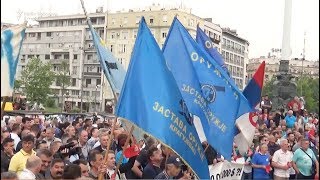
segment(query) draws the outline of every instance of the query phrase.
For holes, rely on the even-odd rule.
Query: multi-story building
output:
[[[245,87],[246,67],[246,65],[248,61],[249,46],[249,42],[246,40],[242,38],[237,34],[236,30],[232,30],[229,28],[223,28],[222,31],[222,35],[223,39],[221,47],[222,47],[222,55],[224,58],[230,75],[233,79],[239,88],[242,89]]]
[[[81,102],[82,100],[84,109],[89,109],[89,103],[100,102],[102,97],[100,88],[101,84],[101,68],[97,59],[97,55],[92,42],[92,38],[87,25],[84,15],[71,15],[68,16],[42,17],[38,19],[39,25],[26,29],[26,37],[23,44],[20,56],[21,60],[19,62],[17,70],[17,79],[21,75],[21,71],[24,69],[30,58],[35,57],[39,58],[44,62],[50,62],[52,65],[52,71],[57,72],[59,71],[62,61],[68,61],[69,69],[71,79],[71,83],[69,87],[67,87],[66,94],[62,95],[61,86],[58,81],[54,82],[51,87],[53,90],[53,97],[55,97],[57,103],[62,104],[62,99],[73,104],[71,105],[80,107]],[[95,27],[101,37],[104,37],[106,22],[104,13],[89,14],[94,27]],[[81,98],[81,89],[83,93]],[[91,105],[90,107],[95,107],[95,105]]]
[[[263,57],[250,59],[248,64],[247,67],[247,81],[251,79],[254,74],[259,66],[264,60],[266,64],[265,71],[265,82],[269,81],[279,73],[279,71],[280,59],[274,56],[272,57],[267,57],[261,56]],[[289,70],[292,75],[296,77],[299,77],[303,75],[307,75],[312,77],[315,78],[319,78],[319,61],[302,60],[302,59],[295,58],[289,61]]]
[[[91,35],[84,15],[68,15],[66,16],[60,16],[42,17],[37,20],[39,23],[38,27],[27,28],[26,33],[26,38],[23,44],[21,55],[21,60],[18,65],[17,74],[17,79],[21,75],[21,71],[26,65],[29,59],[35,56],[46,62],[52,63],[52,71],[58,72],[62,61],[67,61],[70,69],[71,84],[67,89],[67,93],[63,95],[59,82],[55,81],[51,87],[54,91],[53,95],[56,99],[57,103],[62,104],[63,99],[71,103],[79,108],[82,100],[84,108],[93,107],[89,110],[94,110],[98,105],[98,109],[104,110],[107,103],[109,104],[113,98],[109,85],[103,75],[93,43]],[[159,6],[152,6],[144,10],[138,10],[120,11],[113,13],[103,13],[100,8],[99,13],[89,14],[92,23],[101,38],[105,39],[106,44],[113,54],[127,70],[131,54],[137,34],[140,19],[143,15],[160,47],[162,47],[164,43],[173,19],[176,15],[194,38],[195,37],[197,24],[202,28],[213,41],[215,46],[221,51],[220,40],[222,36],[222,30],[219,25],[212,23],[210,19],[203,19],[190,13],[190,10],[182,9],[166,9]]]

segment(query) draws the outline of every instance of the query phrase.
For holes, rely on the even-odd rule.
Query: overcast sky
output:
[[[211,17],[214,23],[219,24],[223,27],[229,27],[236,30],[240,36],[248,40],[250,44],[249,49],[249,58],[265,55],[273,48],[281,48],[283,19],[284,5],[284,0],[84,0],[88,12],[94,12],[97,6],[103,6],[112,11],[133,8],[142,8],[150,5],[154,3],[164,6],[178,7],[181,4],[188,8],[192,8],[192,13],[201,17]],[[296,57],[301,58],[303,47],[304,32],[306,32],[306,59],[310,59],[315,60],[319,59],[319,0],[293,0],[292,15],[292,26],[291,37],[292,57]],[[60,15],[67,14],[82,13],[80,2],[79,0],[1,0],[1,22],[18,23],[17,14],[18,11],[29,12],[39,12],[41,8],[43,12],[47,12],[56,13]],[[20,22],[24,19],[21,17]]]

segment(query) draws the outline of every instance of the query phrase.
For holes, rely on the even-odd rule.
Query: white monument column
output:
[[[281,60],[290,60],[291,54],[290,40],[291,32],[291,25],[292,7],[292,0],[285,0],[284,20],[283,27],[283,34],[282,45],[281,56]]]

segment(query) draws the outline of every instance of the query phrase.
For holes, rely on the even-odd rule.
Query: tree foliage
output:
[[[273,84],[276,79],[276,78],[274,75],[271,80],[264,82],[263,88],[262,91],[262,96],[269,95],[271,97],[273,97],[272,93],[273,85]]]
[[[297,82],[297,88],[298,96],[301,97],[301,96],[304,97],[305,103],[305,108],[310,112],[315,112],[319,113],[319,78],[314,79],[308,76],[303,76],[299,78]]]
[[[71,82],[69,67],[69,65],[67,61],[68,60],[64,60],[64,62],[63,60],[60,66],[59,71],[56,75],[56,79],[58,83],[61,87],[62,93],[62,95],[65,94],[65,90],[70,86]]]
[[[32,58],[28,63],[26,67],[22,72],[21,85],[25,86],[25,92],[27,96],[28,101],[40,103],[43,103],[47,101],[48,95],[51,91],[50,86],[52,83],[54,79],[54,74],[51,70],[51,64],[47,63],[43,63],[40,59],[36,58]]]

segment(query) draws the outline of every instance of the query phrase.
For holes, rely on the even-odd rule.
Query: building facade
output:
[[[236,84],[240,89],[244,89],[246,82],[245,84],[246,74],[246,65],[248,61],[249,46],[249,42],[246,40],[240,37],[235,30],[232,30],[228,28],[224,28],[222,29],[223,31],[222,36],[223,38],[221,48],[222,46],[222,56],[223,56],[229,72],[230,76],[232,77]]]
[[[71,81],[71,85],[66,88],[65,94],[63,94],[59,82],[55,81],[52,85],[53,93],[52,95],[61,106],[65,102],[70,102],[72,107],[80,107],[82,101],[83,109],[90,111],[104,111],[107,105],[112,103],[113,96],[109,85],[103,73],[93,44],[92,37],[90,32],[84,15],[69,15],[65,16],[55,16],[38,18],[39,25],[32,27],[26,29],[26,38],[23,45],[17,70],[17,80],[21,76],[21,72],[32,57],[37,57],[44,61],[52,63],[52,71],[56,72],[60,71],[62,61],[68,62]],[[220,26],[211,22],[211,19],[203,19],[190,13],[190,10],[173,8],[174,9],[166,9],[159,6],[152,6],[142,10],[138,10],[120,11],[112,13],[103,13],[101,9],[93,14],[89,14],[93,26],[102,39],[104,39],[107,47],[127,70],[129,63],[131,54],[137,34],[140,19],[143,15],[161,49],[164,43],[173,19],[176,15],[193,37],[195,37],[197,24],[201,27],[212,40],[220,52],[221,50],[221,44],[222,30]]]
[[[264,60],[266,64],[265,71],[265,82],[269,81],[278,74],[279,71],[280,59],[274,56],[272,57],[263,57],[250,59],[248,64],[247,67],[247,81],[251,79],[254,74],[259,66]],[[289,61],[289,70],[292,75],[296,77],[301,77],[302,75],[306,75],[315,78],[319,78],[319,61],[314,61],[306,60],[302,61],[301,59],[295,58]]]

